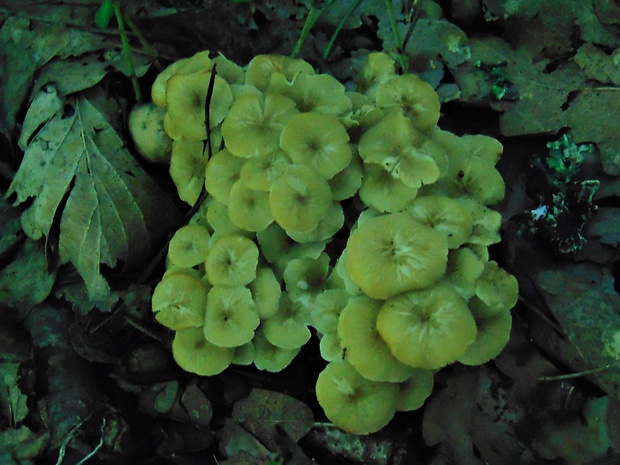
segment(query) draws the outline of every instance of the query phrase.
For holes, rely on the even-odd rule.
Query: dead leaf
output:
[[[236,403],[233,409],[233,417],[246,429],[271,451],[278,451],[282,442],[275,426],[279,425],[294,441],[298,441],[309,432],[313,424],[313,418],[312,411],[303,403],[285,394],[254,388],[248,397]]]
[[[613,276],[585,264],[564,267],[563,271],[539,271],[536,276],[537,281],[544,294],[546,302],[568,337],[581,356],[587,369],[603,369],[592,374],[608,394],[620,400],[620,298],[614,289]]]
[[[105,299],[110,289],[100,273],[100,263],[114,268],[120,259],[128,267],[138,267],[178,215],[170,199],[138,165],[126,148],[125,143],[110,124],[107,117],[96,104],[98,93],[92,92],[66,97],[62,111],[56,113],[36,134],[26,149],[22,163],[6,195],[17,194],[17,203],[21,203],[34,196],[34,201],[22,216],[22,227],[29,237],[36,239],[49,235],[52,224],[57,216],[60,221],[59,251],[61,263],[72,263],[84,280],[91,300]]]

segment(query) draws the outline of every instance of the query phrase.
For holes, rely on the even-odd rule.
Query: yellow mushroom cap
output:
[[[423,225],[404,212],[370,218],[351,233],[346,246],[347,255],[345,264],[348,273],[354,282],[369,296],[376,299],[386,299],[410,290],[427,288],[434,284],[444,273],[447,261],[447,243],[444,235]]]
[[[214,243],[209,251],[205,264],[206,272],[209,282],[214,285],[235,286],[245,286],[255,279],[259,253],[256,244],[248,238],[238,234],[229,234],[221,237]]]
[[[475,339],[477,330],[475,321],[464,299],[447,283],[441,283],[430,289],[410,292],[387,300],[379,312],[377,319],[377,330],[389,347],[393,355],[401,362],[416,368],[437,369],[454,362],[464,353],[466,349]]]
[[[409,378],[414,372],[413,368],[402,363],[395,358],[386,344],[377,331],[376,326],[377,316],[384,302],[372,299],[366,296],[359,296],[351,299],[341,312],[338,324],[338,334],[346,359],[363,377],[375,381],[402,382]]]
[[[255,307],[257,313],[261,319],[266,319],[276,314],[279,306],[279,302],[282,292],[280,283],[275,276],[274,272],[269,267],[261,266],[257,270],[256,278],[247,286],[251,292]]]
[[[281,371],[288,366],[299,352],[301,348],[287,349],[280,347],[274,345],[267,340],[261,327],[259,327],[253,340],[256,351],[254,361],[254,365],[260,370],[271,372],[277,372]]]
[[[204,337],[211,343],[221,347],[238,347],[252,340],[254,333],[260,322],[258,315],[255,310],[250,290],[242,286],[222,286],[216,285],[208,292],[204,326]]]
[[[172,140],[165,131],[163,123],[165,113],[165,109],[158,107],[153,102],[143,104],[135,105],[130,112],[128,122],[128,127],[136,149],[141,156],[149,161],[159,163],[169,163],[172,144]]]
[[[304,112],[314,112],[335,117],[342,115],[351,110],[352,106],[352,102],[345,93],[345,88],[339,81],[332,76],[326,74],[314,75],[300,73],[293,80],[292,84],[286,92],[286,95],[290,97],[297,103],[297,107]]]
[[[184,75],[211,70],[211,61],[209,57],[209,51],[201,51],[190,57],[181,59],[172,63],[161,72],[156,78],[151,89],[151,99],[158,107],[166,107],[166,90],[167,82],[173,75]]]
[[[447,196],[438,195],[418,196],[405,211],[422,223],[444,234],[447,238],[448,248],[454,249],[462,245],[469,237],[471,233],[473,225],[473,219],[470,213],[464,209],[458,201]]]
[[[234,183],[230,190],[230,195],[228,207],[228,213],[231,220],[234,224],[242,229],[255,232],[266,229],[274,220],[269,203],[269,193],[249,188],[244,180],[241,179]]]
[[[170,175],[177,189],[180,199],[191,205],[195,204],[199,196],[204,184],[204,172],[207,162],[207,155],[203,150],[203,142],[182,138],[173,141],[170,164]]]
[[[325,369],[319,374],[316,385],[316,393],[318,401],[328,419],[341,429],[354,434],[366,434],[375,432],[387,425],[395,414],[398,396],[398,385],[394,383],[372,381],[362,377],[346,360],[337,360],[329,363]]]
[[[432,392],[434,381],[434,375],[431,370],[421,369],[413,369],[414,371],[411,377],[407,380],[399,384],[399,394],[397,407],[397,411],[410,411],[415,410],[421,407]]]
[[[365,163],[375,163],[380,165],[394,177],[399,179],[406,185],[413,188],[418,188],[422,185],[434,183],[439,177],[441,173],[436,157],[444,153],[433,149],[432,145],[424,145],[427,140],[418,130],[414,128],[406,117],[399,113],[389,113],[380,121],[363,134],[359,142],[358,150]]]
[[[232,155],[227,149],[223,149],[212,156],[207,163],[204,176],[204,182],[207,192],[223,204],[228,205],[232,186],[240,179],[240,174],[244,161],[241,159]]]
[[[396,76],[395,64],[394,60],[384,53],[380,52],[373,52],[368,55],[359,75],[358,82],[358,87],[360,91],[370,96],[374,97],[378,86],[383,83]]]
[[[274,181],[287,172],[291,165],[291,162],[286,153],[279,149],[272,152],[263,154],[246,160],[241,170],[241,178],[249,188],[264,191],[269,191]]]
[[[276,151],[279,147],[280,135],[285,124],[295,115],[300,112],[295,108],[295,102],[285,96],[271,93],[265,94],[247,93],[237,97],[226,117],[222,126],[222,133],[228,150],[236,156],[243,158],[251,158]]]
[[[414,127],[423,131],[429,130],[437,124],[440,114],[440,104],[438,96],[432,86],[414,74],[407,74],[391,78],[377,87],[376,96],[376,100],[377,106],[388,109],[393,108],[400,108],[411,121]]]
[[[285,231],[298,232],[307,232],[317,227],[321,219],[328,211],[332,203],[332,196],[330,187],[325,179],[305,165],[293,165],[287,173],[274,182],[271,188],[269,198],[270,208],[275,220]]]
[[[461,136],[461,139],[469,149],[471,155],[480,157],[495,165],[498,161],[503,151],[503,146],[497,139],[484,135],[476,134],[478,135],[465,135]]]
[[[286,81],[292,82],[295,76],[299,74],[314,74],[314,70],[310,64],[300,59],[295,59],[281,55],[271,55],[267,54],[255,56],[249,63],[247,67],[246,78],[246,83],[254,86],[261,91],[266,92],[270,85],[273,73],[281,73]]]
[[[273,316],[262,321],[263,332],[267,340],[274,345],[286,349],[296,349],[301,347],[309,340],[311,335],[306,322],[308,320],[307,311],[303,306],[296,302],[291,301],[286,294],[282,294],[279,303],[278,312]]]
[[[413,200],[417,196],[418,189],[406,185],[399,179],[394,177],[379,164],[367,163],[364,167],[364,176],[358,192],[360,199],[368,206],[372,207],[381,212],[395,213],[404,210]]]
[[[206,228],[197,224],[189,224],[182,227],[176,231],[170,241],[168,255],[171,265],[176,266],[190,268],[204,262],[207,256],[209,246],[210,234]]]
[[[317,295],[315,302],[311,309],[311,318],[312,324],[320,333],[333,333],[337,332],[339,318],[342,311],[348,303],[351,296],[345,289],[328,289]]]
[[[231,363],[234,353],[234,349],[230,348],[219,347],[210,343],[205,339],[202,328],[187,328],[176,332],[172,345],[172,350],[173,356],[176,362],[183,370],[203,376],[212,376],[220,373],[226,369]]]
[[[172,273],[165,276],[157,285],[152,296],[152,309],[158,322],[171,329],[177,330],[189,327],[201,326],[203,324],[207,294],[207,289],[198,278],[185,273]]]
[[[280,146],[295,163],[307,165],[326,179],[330,179],[348,166],[352,156],[351,148],[348,143],[349,137],[343,125],[335,117],[312,112],[298,114],[291,118],[283,129],[280,138]]]
[[[480,365],[498,356],[505,347],[509,340],[512,324],[512,318],[510,312],[506,310],[500,311],[490,316],[482,315],[477,315],[475,308],[470,307],[475,318],[477,327],[477,333],[476,338],[473,343],[468,346],[466,350],[458,359],[459,362],[468,365]]]
[[[167,112],[170,118],[174,122],[181,136],[193,140],[203,140],[207,138],[207,132],[205,124],[205,108],[211,75],[210,71],[186,75],[174,75],[168,81],[166,91]],[[214,80],[214,84],[209,106],[209,127],[214,128],[221,123],[228,111],[233,101],[232,94],[228,83],[216,75]]]
[[[476,296],[487,306],[490,313],[502,312],[511,308],[516,304],[518,298],[519,292],[517,279],[512,275],[504,270],[494,261],[485,262],[484,270],[476,282],[475,287]]]

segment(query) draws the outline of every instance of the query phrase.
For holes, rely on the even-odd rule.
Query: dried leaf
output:
[[[71,262],[84,279],[91,301],[103,300],[109,292],[109,287],[100,273],[100,263],[114,268],[121,259],[126,265],[137,267],[162,235],[178,213],[167,196],[139,166],[125,147],[125,143],[110,124],[106,116],[94,103],[96,94],[70,96],[66,99],[63,110],[55,114],[38,132],[26,149],[23,161],[6,195],[16,193],[19,204],[34,196],[33,204],[22,214],[22,226],[27,235],[35,240],[48,235],[56,217],[60,220],[59,254],[61,263]]]
[[[233,416],[248,431],[270,450],[277,451],[282,443],[275,425],[282,427],[295,442],[299,440],[312,429],[313,419],[312,411],[303,403],[293,398],[281,393],[254,388],[248,397],[236,403],[233,409]]]

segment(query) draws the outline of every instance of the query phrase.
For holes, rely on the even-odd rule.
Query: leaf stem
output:
[[[128,70],[132,83],[137,102],[143,102],[143,96],[138,82],[136,73],[130,48],[127,34],[124,23],[120,6],[120,0],[113,0],[113,4],[115,16],[118,26],[121,38],[122,52],[125,59]]]

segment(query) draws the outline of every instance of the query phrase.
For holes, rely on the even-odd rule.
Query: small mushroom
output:
[[[207,294],[207,288],[198,278],[186,273],[177,272],[167,274],[156,286],[151,299],[152,309],[158,322],[171,329],[177,330],[189,327],[201,326],[203,324]]]
[[[366,434],[378,431],[389,423],[395,413],[398,400],[398,385],[394,383],[381,382],[368,380],[362,376],[345,360],[336,360],[329,363],[319,375],[316,384],[316,393],[318,401],[328,419],[341,429],[354,434]]]
[[[312,112],[298,114],[291,118],[283,128],[280,138],[280,148],[287,153],[293,162],[307,165],[326,179],[330,179],[347,167],[352,157],[352,153],[349,144],[349,137],[343,125],[335,118],[331,116]]]
[[[254,308],[251,292],[244,286],[227,286],[215,285],[208,293],[207,297],[204,327],[204,335],[207,341],[221,347],[238,347],[251,341],[254,336],[254,331],[258,327],[260,320]]]
[[[212,376],[220,373],[228,367],[233,359],[234,349],[221,347],[215,345],[210,343],[205,339],[202,328],[187,328],[176,332],[172,345],[172,351],[174,359],[179,366],[185,371],[203,376]]]
[[[259,253],[256,244],[248,238],[238,234],[231,234],[220,237],[212,246],[207,256],[205,264],[206,274],[210,283],[214,285],[235,286],[245,286],[255,279]]]

